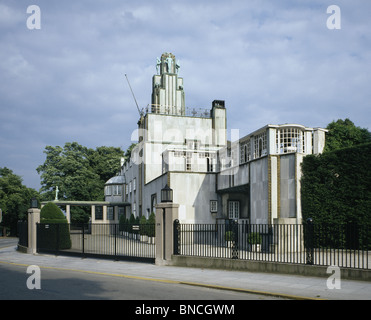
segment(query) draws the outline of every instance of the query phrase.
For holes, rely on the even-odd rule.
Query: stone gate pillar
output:
[[[174,250],[173,246],[174,242],[174,232],[173,228],[174,220],[178,219],[178,213],[179,205],[177,204],[166,202],[168,203],[160,203],[156,205],[156,241],[155,239],[156,247],[156,265],[166,265],[170,263]]]
[[[36,224],[41,222],[40,221],[40,209],[36,208],[32,208],[28,209],[28,244],[27,253],[35,254],[37,251],[37,231]]]

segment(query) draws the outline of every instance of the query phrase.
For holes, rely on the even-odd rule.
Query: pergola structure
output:
[[[41,202],[41,208],[48,203],[51,202],[59,206],[65,206],[66,210],[66,218],[69,224],[71,222],[70,211],[71,206],[90,206],[91,210],[91,223],[99,223],[118,222],[119,219],[118,214],[118,208],[121,207],[130,206],[130,203],[123,202],[121,203],[113,203],[106,201],[72,201],[55,200],[51,201],[47,201]],[[114,207],[114,220],[107,219],[107,207]],[[103,214],[102,219],[96,219],[96,207],[103,207]]]

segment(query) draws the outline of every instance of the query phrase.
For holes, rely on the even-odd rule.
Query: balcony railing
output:
[[[153,104],[149,104],[145,109],[145,114],[151,113],[154,114],[173,115],[180,116],[195,117],[206,118],[210,118],[211,116],[211,111],[205,108],[196,108],[186,107],[182,109],[180,107],[163,105]]]

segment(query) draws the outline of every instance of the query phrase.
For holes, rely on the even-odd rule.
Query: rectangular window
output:
[[[103,220],[103,207],[101,206],[95,206],[95,220]]]
[[[156,209],[155,207],[157,203],[157,194],[155,193],[156,194],[152,194],[151,197],[151,214],[152,212],[155,213],[155,209]]]
[[[303,131],[299,128],[282,128],[277,130],[276,137],[276,147],[278,153],[287,153],[296,152],[305,153],[305,138],[304,140],[305,135]]]
[[[120,195],[122,194],[121,190],[122,192],[122,186],[120,185],[113,185],[112,188],[112,192],[113,190],[112,194],[118,196],[116,195]]]
[[[184,157],[185,155],[183,151],[174,151],[174,157]]]
[[[211,200],[210,203],[210,212],[215,213],[217,212],[217,200]]]
[[[241,144],[240,145],[240,164],[246,163],[246,162],[250,161],[251,158],[250,153],[250,140],[249,140]]]
[[[239,219],[240,215],[240,202],[238,201],[229,201],[228,204],[228,211],[229,219]]]
[[[124,215],[125,215],[125,208],[121,207],[119,207],[118,215],[118,219],[122,218],[120,217]]]
[[[108,196],[112,195],[112,190],[110,185],[109,185],[105,187],[105,195]]]
[[[114,220],[114,207],[108,207],[107,210],[107,219],[110,220]]]
[[[267,136],[266,132],[263,132],[263,133],[256,135],[254,139],[254,159],[260,158],[261,157],[265,155],[267,155]]]
[[[198,140],[187,140],[186,138],[186,143],[187,149],[196,150],[198,150],[200,146],[200,141]]]
[[[245,160],[245,146],[244,144],[240,144],[240,164],[247,162]]]
[[[192,153],[188,152],[187,151],[186,160],[186,171],[191,171],[192,169]]]
[[[232,173],[230,174],[229,175],[229,187],[234,187],[234,174]]]

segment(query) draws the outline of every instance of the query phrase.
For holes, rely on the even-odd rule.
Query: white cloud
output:
[[[369,105],[370,97],[369,88],[371,70],[369,4],[364,1],[338,1],[342,14],[342,30],[331,31],[326,28],[326,9],[330,1],[315,0],[307,1],[240,0],[224,1],[128,1],[116,0],[97,2],[88,1],[64,2],[37,0],[41,10],[42,30],[31,30],[26,29],[26,9],[29,4],[21,1],[8,1],[0,5],[0,42],[0,114],[3,124],[0,128],[0,152],[7,155],[2,162],[8,164],[14,162],[14,153],[11,161],[10,143],[25,151],[32,140],[39,150],[31,152],[41,162],[43,145],[62,145],[72,139],[89,147],[102,145],[129,146],[131,133],[136,127],[138,112],[124,75],[127,74],[140,107],[144,107],[151,101],[151,79],[155,71],[156,58],[166,51],[174,53],[181,63],[180,75],[184,78],[186,104],[191,107],[209,108],[213,99],[225,99],[229,128],[239,128],[241,134],[247,134],[269,123],[295,122],[310,126],[325,126],[333,120],[348,117],[359,126],[371,128]],[[35,184],[34,177],[29,179],[24,179]],[[13,171],[21,170],[18,164]],[[29,126],[30,119],[35,126]]]

